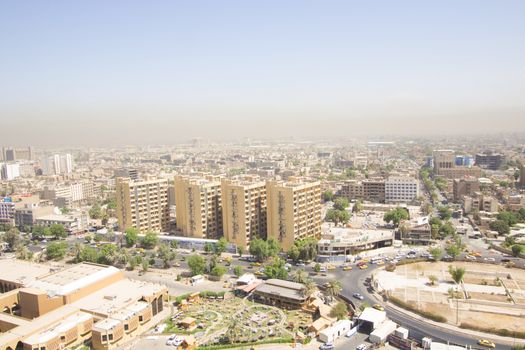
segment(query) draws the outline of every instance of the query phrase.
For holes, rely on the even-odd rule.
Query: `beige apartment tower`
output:
[[[116,193],[117,215],[120,230],[124,231],[128,228],[133,227],[139,229],[142,233],[151,232],[159,233],[169,231],[168,180],[164,179],[150,179],[134,181],[129,178],[116,178]]]
[[[229,180],[223,179],[221,183],[222,199],[222,207],[224,236],[229,242],[245,248],[249,246],[251,239],[256,237],[265,238],[267,234],[267,194],[266,183],[255,178],[245,178],[241,180]]]
[[[320,182],[310,182],[306,183],[291,177],[289,182],[283,182],[269,181],[267,184],[267,237],[275,238],[280,244],[284,251],[288,251],[296,239],[311,237],[319,238],[321,233],[321,187]]]
[[[218,239],[223,235],[221,183],[218,178],[211,176],[204,178],[194,178],[180,175],[174,177],[174,184],[177,228],[187,237],[199,238]]]

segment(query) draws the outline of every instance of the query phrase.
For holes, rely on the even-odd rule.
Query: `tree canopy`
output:
[[[157,245],[158,239],[157,235],[155,233],[149,232],[142,238],[141,244],[144,248],[148,249],[152,249],[153,248]]]
[[[49,244],[48,244],[46,248],[46,256],[48,260],[61,260],[65,255],[66,254],[68,245],[64,242],[53,242]]]
[[[408,211],[404,208],[398,207],[393,209],[392,209],[385,213],[383,218],[385,222],[389,223],[391,222],[397,227],[402,220],[408,220],[409,216]]]
[[[131,247],[135,245],[138,241],[139,230],[137,228],[131,227],[125,230],[125,237],[126,245],[129,247]]]
[[[279,258],[274,258],[273,261],[265,266],[264,273],[268,278],[273,278],[285,280],[288,278],[288,272],[286,268],[285,267],[285,262],[283,259]]]
[[[206,262],[204,258],[202,256],[198,255],[191,255],[187,260],[188,266],[190,270],[192,276],[203,274],[205,270],[206,266]]]
[[[270,257],[278,254],[280,250],[279,244],[274,238],[270,238],[266,241],[262,239],[256,238],[250,242],[249,252],[259,261],[264,261]]]

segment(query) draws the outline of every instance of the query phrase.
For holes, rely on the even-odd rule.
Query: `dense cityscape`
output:
[[[525,0],[366,0],[168,0],[0,1],[0,350],[488,350],[525,350]]]
[[[395,348],[485,347],[510,348],[524,342],[525,272],[525,138],[513,135],[472,139],[354,139],[343,142],[244,141],[240,143],[215,143],[199,137],[178,146],[127,147],[111,149],[43,149],[7,146],[3,148],[0,212],[2,251],[0,262],[1,349],[116,348],[142,349],[146,347],[215,348],[272,344],[294,344],[323,349],[357,347],[361,349],[387,345]]]

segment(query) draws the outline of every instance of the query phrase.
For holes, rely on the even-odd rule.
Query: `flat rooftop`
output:
[[[108,317],[124,308],[133,308],[133,305],[144,296],[152,295],[163,290],[165,286],[134,280],[124,279],[114,283],[83,298],[71,304],[71,305],[87,312],[94,313]]]
[[[302,291],[305,287],[303,285],[298,283],[279,280],[271,279],[263,283],[262,283],[255,288],[256,292],[273,295],[276,297],[282,296],[282,297],[294,300],[301,301],[305,300],[306,298]]]
[[[41,264],[36,264],[16,259],[0,259],[0,280],[8,281],[25,285],[27,283],[39,277],[50,273],[52,268]]]

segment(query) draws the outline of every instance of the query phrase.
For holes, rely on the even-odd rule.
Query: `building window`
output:
[[[113,334],[109,334],[108,339],[109,337],[109,341],[112,341],[113,339]]]
[[[141,316],[143,315],[139,316],[139,322],[142,322],[143,320],[143,316]]]
[[[107,335],[103,335],[102,337],[102,341],[104,342],[107,341]]]
[[[124,330],[127,331],[129,330],[129,325],[127,324],[124,325]]]

